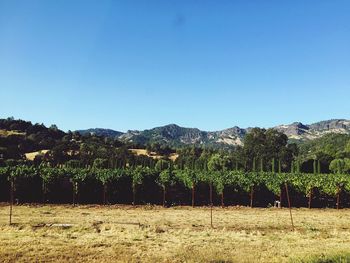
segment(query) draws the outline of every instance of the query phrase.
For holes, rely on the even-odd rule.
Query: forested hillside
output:
[[[118,162],[123,162],[128,164],[145,162],[154,163],[160,158],[167,160],[171,154],[177,153],[177,162],[206,162],[213,154],[219,154],[233,163],[246,170],[251,169],[254,158],[258,160],[263,159],[267,170],[269,163],[273,158],[281,161],[283,171],[288,171],[292,161],[298,160],[301,165],[302,172],[312,172],[314,159],[320,162],[322,172],[330,172],[331,161],[340,163],[342,170],[350,155],[350,135],[341,133],[325,133],[322,137],[312,140],[292,142],[288,136],[279,129],[269,129],[251,128],[247,131],[241,130],[237,127],[230,131],[225,130],[218,134],[236,133],[241,137],[242,143],[233,147],[219,147],[199,142],[188,145],[181,145],[180,141],[195,142],[205,133],[197,129],[183,128],[176,125],[168,125],[143,132],[135,141],[126,139],[127,134],[115,133],[110,130],[95,129],[88,132],[63,132],[55,125],[46,128],[43,124],[33,124],[29,121],[17,120],[10,118],[0,120],[0,157],[1,163],[7,162],[40,164],[42,162],[48,162],[54,165],[64,164],[69,161],[78,162],[81,167],[92,165],[96,159],[102,159],[110,166]],[[26,154],[39,151],[46,149],[46,153],[39,153],[31,160],[26,160]],[[138,155],[129,149],[144,149],[150,154]],[[330,121],[333,128],[344,127],[344,122],[338,122]],[[321,125],[316,126],[320,129],[329,129],[330,123]],[[180,143],[171,143],[175,140]],[[219,136],[211,134],[212,137]]]

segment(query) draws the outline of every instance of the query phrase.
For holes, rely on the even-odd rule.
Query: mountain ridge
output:
[[[217,131],[205,131],[195,128],[182,127],[174,123],[149,129],[143,130],[129,130],[125,133],[109,129],[97,128],[82,130],[78,130],[79,133],[84,134],[93,134],[106,137],[116,138],[122,141],[138,143],[142,144],[153,143],[167,144],[173,146],[197,144],[201,145],[222,146],[238,146],[243,144],[244,136],[253,128],[241,128],[237,126]],[[290,124],[284,124],[273,127],[271,127],[287,135],[290,140],[295,141],[305,141],[319,138],[328,133],[339,133],[350,134],[350,120],[344,119],[331,119],[309,124],[304,124],[300,122],[294,122]]]

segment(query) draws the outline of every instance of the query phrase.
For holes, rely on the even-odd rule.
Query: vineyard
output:
[[[34,166],[19,165],[10,167],[0,167],[0,186],[1,190],[0,201],[8,201],[10,197],[18,203],[32,202],[41,203],[86,203],[109,204],[119,203],[123,204],[160,204],[164,206],[177,205],[207,205],[211,203],[223,206],[228,205],[271,206],[275,200],[279,200],[286,206],[286,191],[288,186],[292,201],[292,206],[319,207],[347,207],[349,203],[348,198],[350,191],[350,176],[346,174],[321,174],[317,172],[317,163],[315,167],[315,172],[311,174],[298,172],[298,166],[294,165],[289,173],[270,171],[259,171],[225,170],[219,171],[210,166],[204,165],[204,169],[190,169],[186,167],[180,169],[165,161],[155,167],[141,166],[127,167],[112,169],[60,167],[50,167],[46,165]]]
[[[350,0],[329,1],[243,1],[180,1],[96,1],[0,0],[0,93],[1,97],[0,126],[0,263],[44,262],[75,263],[117,262],[138,263],[144,262],[175,263],[350,263],[350,109],[349,105],[350,85]]]

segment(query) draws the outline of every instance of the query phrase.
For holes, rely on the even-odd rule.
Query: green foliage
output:
[[[96,158],[93,163],[93,167],[99,169],[107,168],[108,166],[108,160],[106,159],[100,158]]]
[[[335,196],[340,190],[350,192],[350,175],[342,173],[338,169],[335,174],[306,173],[301,173],[297,171],[293,173],[271,172],[247,172],[240,170],[232,170],[226,169],[219,157],[215,156],[210,161],[209,169],[175,169],[171,166],[160,171],[139,165],[125,169],[89,168],[52,167],[48,164],[43,164],[39,167],[20,165],[9,167],[0,167],[0,176],[5,176],[16,183],[16,178],[40,177],[43,182],[43,192],[46,193],[49,186],[55,182],[58,178],[69,177],[73,185],[74,192],[78,194],[78,186],[86,180],[91,179],[97,180],[103,185],[113,183],[117,183],[121,177],[126,176],[131,178],[134,194],[138,185],[143,184],[145,178],[155,176],[156,183],[164,188],[177,182],[182,183],[185,187],[190,189],[199,183],[212,184],[216,192],[219,194],[223,193],[225,187],[231,186],[238,191],[242,191],[248,193],[254,187],[265,186],[268,190],[277,195],[280,195],[282,186],[286,183],[305,196],[308,196],[313,188],[317,188],[319,192],[331,196]],[[335,167],[338,167],[337,162],[334,162]],[[348,163],[348,160],[342,162]]]
[[[141,185],[143,181],[144,177],[148,176],[151,172],[151,170],[147,167],[138,166],[133,169],[130,169],[128,172],[131,177],[132,181],[132,185],[134,189],[137,185]]]
[[[45,183],[49,183],[62,176],[63,176],[64,172],[64,170],[59,168],[53,168],[49,166],[41,165],[39,168],[39,172],[40,176]]]
[[[327,134],[318,139],[312,140],[299,145],[300,151],[300,155],[303,160],[309,159],[313,159],[321,153],[331,156],[333,159],[338,157],[344,153],[349,152],[350,146],[350,135],[342,134],[335,134]]]
[[[70,160],[66,162],[65,165],[66,167],[75,168],[80,168],[81,166],[81,162],[78,160]]]
[[[260,161],[259,170],[264,171],[270,170],[270,163],[266,161],[268,160],[278,159],[281,160],[282,164],[285,164],[285,169],[287,164],[290,164],[294,157],[297,153],[297,147],[293,144],[288,144],[288,137],[284,134],[274,129],[269,129],[267,130],[258,128],[254,128],[244,137],[243,155],[246,160],[245,161],[250,165],[251,171],[257,171],[257,165],[256,161]]]
[[[20,177],[23,178],[32,177],[36,176],[38,172],[36,168],[34,166],[18,165],[10,168],[10,172],[9,175],[11,179],[15,179]]]
[[[161,159],[159,160],[158,160],[155,166],[155,169],[158,171],[162,171],[166,169],[169,169],[170,165],[170,162],[162,159]]]
[[[350,160],[349,158],[346,158],[342,159],[336,159],[332,160],[329,166],[329,169],[334,173],[346,173],[350,172]]]
[[[217,153],[211,156],[207,164],[208,169],[211,171],[221,171],[227,169],[229,165],[230,161],[228,157],[224,155]]]
[[[168,185],[173,185],[176,181],[175,175],[172,169],[170,168],[166,168],[168,169],[163,170],[159,173],[159,177],[157,181],[157,183],[163,187],[170,186]]]
[[[199,172],[197,172],[194,170],[187,168],[186,168],[182,170],[175,170],[174,172],[176,177],[179,182],[183,183],[183,184],[185,187],[190,189],[199,182],[201,177]]]
[[[10,172],[10,167],[0,167],[0,177],[8,177]]]
[[[231,171],[227,176],[227,185],[228,185],[232,186],[238,190],[242,190],[245,192],[249,192],[253,186],[261,184],[258,175],[258,173],[254,172],[246,172],[248,173],[241,171]]]
[[[102,183],[102,185],[105,185],[112,182],[117,182],[119,178],[123,175],[123,172],[121,170],[117,169],[98,169],[94,168],[92,171],[92,173],[96,178],[96,179]]]
[[[62,171],[64,175],[68,176],[71,180],[72,182],[79,183],[83,182],[89,177],[93,175],[92,170],[85,168],[64,168]]]
[[[287,174],[281,173],[263,173],[262,175],[261,173],[262,179],[262,180],[267,189],[277,195],[280,195],[281,191],[281,187],[288,179]]]
[[[214,188],[218,194],[222,194],[224,190],[225,186],[229,185],[228,184],[228,175],[229,173],[222,171],[212,171],[208,172],[208,173],[210,177],[212,185],[213,183]]]

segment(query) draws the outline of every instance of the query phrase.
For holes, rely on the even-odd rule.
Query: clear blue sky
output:
[[[0,0],[0,118],[11,116],[49,125],[54,123],[64,130],[72,130],[93,127],[102,127],[125,131],[129,129],[144,129],[171,123],[208,130],[217,130],[237,125],[241,127],[256,126],[266,127],[297,121],[308,123],[331,118],[350,118],[350,1],[324,0],[298,0],[282,1],[278,0],[182,1],[90,1],[62,0],[58,1],[10,0]]]

